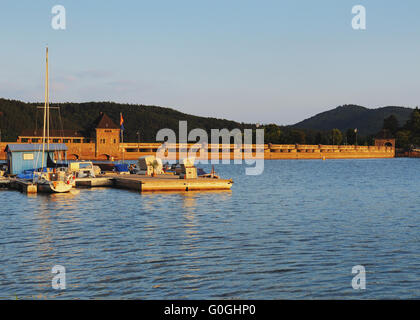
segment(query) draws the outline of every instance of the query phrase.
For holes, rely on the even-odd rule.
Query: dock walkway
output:
[[[6,178],[0,177],[0,188],[5,188],[9,187],[10,183],[10,179]]]
[[[140,192],[153,192],[176,191],[222,190],[230,190],[234,181],[227,179],[214,179],[208,178],[182,179],[174,175],[159,175],[155,177],[131,174],[131,175],[108,174],[92,178],[77,178],[75,181],[75,188],[92,187],[111,187],[134,190]],[[37,193],[37,185],[30,181],[14,178],[8,179],[0,179],[0,187],[3,187],[18,190],[25,193]]]
[[[28,194],[37,193],[37,185],[33,183],[30,181],[25,180],[16,178],[12,178],[14,179],[10,179],[9,184],[9,188],[21,191]]]
[[[115,186],[119,188],[125,188],[135,190],[142,192],[159,191],[185,191],[208,190],[227,190],[231,189],[233,182],[232,180],[224,179],[199,178],[193,179],[180,179],[179,176],[164,175],[160,175],[156,177],[152,177],[141,175],[125,175],[123,176],[115,176],[114,179]]]

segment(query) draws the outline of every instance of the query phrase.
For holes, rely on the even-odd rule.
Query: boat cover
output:
[[[127,172],[129,171],[128,166],[129,168],[128,164],[122,163],[124,164],[115,164],[115,170],[118,172]]]

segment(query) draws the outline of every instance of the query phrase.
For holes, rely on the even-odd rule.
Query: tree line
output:
[[[409,150],[420,146],[420,111],[417,106],[411,114],[409,120],[403,125],[401,127],[396,117],[392,115],[385,119],[384,122],[383,129],[387,130],[396,140],[396,147],[406,150]]]
[[[163,128],[168,128],[178,132],[179,121],[186,120],[188,124],[188,131],[197,128],[202,128],[210,135],[211,129],[221,129],[226,128],[230,130],[237,128],[241,130],[248,129],[264,129],[264,137],[265,143],[280,144],[311,144],[338,145],[342,144],[355,145],[374,145],[375,135],[359,135],[356,128],[348,128],[345,132],[338,129],[326,130],[315,130],[295,128],[291,126],[281,126],[274,124],[259,125],[220,119],[194,116],[177,111],[173,109],[156,106],[121,104],[110,102],[88,102],[84,103],[51,103],[51,118],[52,128],[59,129],[70,129],[79,131],[87,137],[92,136],[94,129],[92,125],[102,111],[106,113],[118,126],[120,112],[124,118],[124,142],[155,142],[155,138],[158,131]],[[42,103],[26,103],[14,100],[0,99],[0,133],[1,141],[15,141],[24,129],[31,129],[42,128]],[[417,107],[412,113],[409,120],[401,127],[396,117],[392,115],[383,120],[383,129],[387,130],[392,136],[396,137],[397,147],[407,149],[416,146],[420,146],[420,112]]]
[[[349,145],[373,145],[377,135],[359,135],[356,128],[348,128],[345,132],[336,128],[322,131],[318,130],[313,130],[299,129],[288,126],[278,126],[274,124],[264,125],[265,133],[265,141],[275,144],[319,144],[338,145],[342,144]],[[420,111],[417,107],[411,114],[409,120],[401,127],[396,116],[392,115],[384,119],[382,129],[389,138],[396,138],[396,147],[406,150],[412,149],[420,146]]]
[[[264,125],[263,127],[265,131],[265,140],[267,143],[280,144],[308,144],[317,145],[321,144],[326,145],[339,145],[343,144],[348,145],[370,145],[374,143],[374,135],[365,136],[359,135],[356,128],[350,128],[344,132],[335,128],[331,130],[321,130],[299,129],[288,126],[278,126],[274,124]]]

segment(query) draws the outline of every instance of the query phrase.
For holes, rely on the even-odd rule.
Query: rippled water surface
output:
[[[420,161],[416,159],[292,161],[266,161],[264,175],[247,177],[241,165],[220,165],[215,168],[224,177],[232,177],[235,182],[231,192],[151,193],[144,194],[111,188],[77,189],[72,194],[28,196],[15,191],[0,190],[0,298],[107,298],[142,299],[204,299],[359,298],[420,298]],[[51,267],[58,264],[65,266],[67,273],[67,289],[59,292],[51,288]],[[355,264],[366,267],[366,291],[356,291],[351,288],[352,268]]]

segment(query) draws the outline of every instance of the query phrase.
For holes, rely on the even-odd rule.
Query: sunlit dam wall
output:
[[[254,145],[219,144],[221,145],[207,144],[203,150],[190,151],[193,146],[198,149],[197,144],[177,144],[168,146],[163,154],[168,157],[179,159],[179,157],[184,157],[187,152],[190,156],[195,154],[197,159],[222,159],[223,152],[231,159],[249,158],[280,159],[339,159],[362,158],[391,158],[395,157],[395,148],[383,146],[324,145],[285,145],[265,144],[263,148],[259,149]],[[67,158],[71,160],[119,160],[123,159],[130,160],[135,160],[144,155],[155,155],[161,144],[159,143],[119,143],[118,148],[114,144],[107,148],[103,146],[99,149],[95,143],[66,143],[68,149],[67,154]],[[0,142],[0,159],[6,159],[5,149],[8,142]]]

